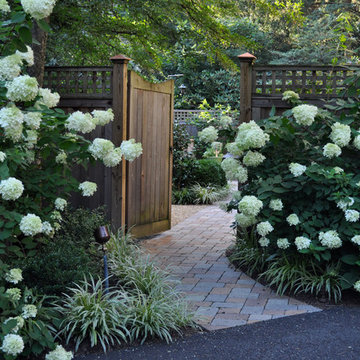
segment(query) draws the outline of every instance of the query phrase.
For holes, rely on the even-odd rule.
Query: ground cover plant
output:
[[[74,341],[76,350],[84,340],[90,340],[91,347],[100,344],[105,352],[112,344],[137,341],[142,343],[149,338],[158,337],[170,342],[175,332],[181,334],[183,329],[188,326],[194,326],[193,313],[188,310],[186,302],[175,288],[176,282],[169,273],[161,269],[132,242],[131,236],[120,230],[117,234],[112,236],[108,244],[109,252],[109,262],[111,275],[110,282],[114,285],[106,292],[103,281],[86,278],[80,283],[69,289],[68,294],[62,299],[58,301],[56,308],[60,315],[59,331],[58,336],[63,337],[67,343]]]
[[[360,183],[359,164],[360,136],[359,127],[360,103],[357,99],[339,100],[337,105],[329,105],[323,110],[311,105],[301,103],[297,94],[287,91],[283,97],[294,105],[281,116],[275,116],[274,109],[270,118],[256,122],[252,121],[240,125],[235,141],[227,145],[227,149],[234,157],[223,160],[222,165],[229,179],[238,180],[242,185],[241,192],[236,194],[228,208],[237,208],[236,222],[239,232],[232,258],[277,286],[281,294],[287,289],[319,295],[323,293],[330,299],[339,300],[343,290],[353,288],[360,291],[360,222]]]

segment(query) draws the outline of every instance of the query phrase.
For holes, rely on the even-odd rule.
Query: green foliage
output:
[[[28,257],[23,262],[23,274],[27,284],[41,293],[52,295],[53,294],[60,295],[67,292],[67,288],[82,280],[85,274],[100,275],[102,272],[102,253],[93,236],[95,229],[99,226],[106,224],[106,220],[102,209],[93,210],[83,209],[65,211],[61,229],[49,243],[43,245],[41,249],[41,256]]]
[[[304,256],[296,256],[288,258],[287,256],[282,256],[270,263],[268,267],[260,276],[265,278],[269,282],[270,286],[276,286],[277,293],[282,295],[287,291],[292,291],[295,293],[309,293],[316,296],[321,296],[326,293],[329,301],[333,300],[336,304],[341,298],[342,293],[341,286],[341,277],[339,274],[339,264],[329,264],[324,268],[315,261]]]
[[[219,159],[201,159],[197,161],[198,167],[195,168],[193,177],[195,182],[202,186],[226,186],[227,182],[224,171],[221,167]]]
[[[116,285],[106,293],[104,289],[104,281],[94,280],[90,275],[90,280],[86,279],[79,284],[69,289],[63,300],[57,303],[56,309],[61,315],[62,321],[58,322],[59,331],[58,336],[65,337],[66,342],[75,341],[76,350],[83,341],[89,340],[92,347],[99,343],[105,351],[112,345],[121,341],[131,341],[140,340],[144,342],[147,338],[158,337],[168,342],[172,340],[172,332],[174,331],[181,334],[181,328],[187,326],[193,326],[192,313],[188,311],[186,302],[176,289],[174,281],[169,273],[158,268],[132,241],[131,236],[120,229],[116,235],[112,234],[111,238],[108,244],[110,270],[114,276],[110,280]]]
[[[32,359],[38,356],[48,349],[54,349],[55,345],[52,333],[54,329],[53,323],[56,317],[54,310],[45,303],[49,303],[50,297],[40,296],[20,282],[13,285],[10,281],[5,281],[6,275],[10,269],[8,266],[0,261],[0,321],[1,325],[0,330],[0,343],[3,343],[4,337],[9,334],[16,334],[20,336],[24,343],[24,349],[16,359]],[[35,316],[27,317],[23,306],[34,305],[36,312]],[[14,356],[7,354],[0,350],[1,356],[6,360],[14,360]],[[10,289],[18,289],[19,293],[19,297],[12,297],[8,291]]]
[[[272,228],[265,235],[261,233],[261,225],[255,234],[256,243],[245,244],[246,252],[237,251],[237,256],[251,264],[256,264],[256,256],[259,250],[268,256],[265,274],[270,283],[276,285],[280,293],[288,289],[316,294],[324,292],[333,300],[338,301],[341,297],[341,291],[354,285],[360,278],[360,256],[357,239],[360,229],[358,218],[360,207],[359,176],[356,171],[358,167],[360,102],[356,99],[340,100],[337,105],[328,105],[326,110],[318,109],[314,119],[306,125],[295,115],[299,112],[304,116],[309,116],[309,108],[299,108],[287,111],[282,116],[274,116],[258,122],[269,138],[261,148],[250,140],[245,125],[240,128],[237,139],[240,145],[241,139],[247,139],[247,145],[243,148],[245,157],[247,149],[259,151],[267,158],[260,165],[247,167],[248,181],[242,188],[240,198],[232,200],[231,207],[237,208],[240,200],[248,196],[252,196],[261,201],[262,206],[252,220],[252,224],[263,222],[270,222]],[[325,151],[325,144],[338,143],[341,154],[330,154]],[[296,214],[299,219],[299,224],[291,224],[286,218],[292,214]],[[280,239],[287,239],[290,245],[286,248],[280,248],[277,242]],[[298,174],[290,168],[291,162],[296,167],[304,166]],[[283,205],[278,209],[273,208],[272,201],[279,201]],[[283,259],[274,263],[269,260],[285,255]],[[244,225],[243,232],[247,234],[252,230]],[[243,214],[237,218],[240,225],[242,220],[241,216],[250,214]],[[308,243],[299,245],[304,237]],[[240,207],[240,211],[247,211],[245,207]]]
[[[75,351],[84,340],[89,340],[92,348],[100,343],[104,351],[111,345],[125,341],[129,334],[126,328],[127,321],[126,312],[126,293],[120,291],[115,289],[109,289],[109,293],[104,291],[103,281],[99,280],[94,280],[90,275],[90,280],[85,279],[80,283],[69,289],[69,294],[65,294],[62,300],[55,308],[59,313],[62,319],[59,323],[60,330],[58,336],[66,335],[66,342],[75,341]]]
[[[130,331],[132,340],[140,339],[143,343],[148,337],[158,336],[168,342],[172,340],[171,331],[175,331],[181,334],[181,328],[185,326],[193,326],[193,315],[187,308],[187,304],[182,295],[175,287],[176,283],[168,272],[157,267],[154,262],[150,260],[149,256],[145,256],[131,241],[130,237],[122,232],[118,232],[117,236],[113,236],[109,242],[110,254],[110,268],[119,280],[120,284],[130,294],[128,308],[129,323],[131,324]]]

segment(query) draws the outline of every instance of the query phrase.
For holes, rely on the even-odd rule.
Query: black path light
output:
[[[106,252],[106,248],[105,244],[109,241],[110,237],[110,235],[108,230],[106,226],[100,226],[94,231],[94,235],[96,242],[102,245],[103,255],[104,267],[105,287],[105,293],[108,293],[109,286],[109,282],[108,277],[109,279],[108,270],[107,257]]]
[[[181,84],[179,87],[181,94],[184,95],[187,88],[188,87],[184,84]]]

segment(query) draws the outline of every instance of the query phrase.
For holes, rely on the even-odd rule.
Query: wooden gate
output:
[[[99,137],[109,139],[118,147],[123,140],[134,138],[143,144],[143,155],[132,163],[123,161],[119,166],[109,169],[99,163],[87,170],[78,169],[79,181],[89,180],[98,183],[98,191],[90,199],[75,195],[72,200],[73,205],[94,208],[105,204],[108,217],[114,229],[125,225],[128,229],[132,227],[132,233],[137,237],[146,236],[169,229],[171,221],[172,131],[174,83],[173,79],[159,84],[153,84],[144,80],[134,72],[128,71],[127,66],[130,59],[122,55],[112,57],[113,67],[45,67],[44,86],[60,93],[61,97],[59,107],[71,112],[78,110],[90,112],[95,109],[113,109],[115,117],[113,122],[101,128],[97,128],[86,137],[90,140]]]
[[[149,83],[132,71],[128,75],[128,132],[127,137],[141,142],[143,147],[143,155],[132,163],[127,164],[126,199],[126,206],[125,213],[127,226],[132,228],[131,232],[138,237],[149,235],[169,229],[171,225],[171,193],[172,171],[172,134],[174,85],[172,80],[158,84]]]

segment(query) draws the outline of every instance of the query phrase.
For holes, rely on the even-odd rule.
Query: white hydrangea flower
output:
[[[55,158],[55,162],[59,164],[66,164],[67,162],[67,155],[62,149]]]
[[[319,239],[320,241],[323,246],[326,246],[331,249],[334,248],[338,248],[342,246],[342,242],[336,230],[331,230],[324,233],[325,232],[320,232],[319,235]]]
[[[227,158],[222,161],[221,166],[225,173],[227,179],[233,181],[238,181],[241,183],[245,183],[248,179],[248,172],[246,168],[239,164],[239,162],[233,158]]]
[[[34,19],[39,20],[43,19],[49,16],[52,12],[56,2],[56,0],[21,0],[21,4],[25,12],[31,15]]]
[[[6,273],[4,278],[5,278],[6,281],[11,283],[16,284],[22,281],[23,280],[22,271],[22,270],[18,268],[14,268],[10,270],[10,271]]]
[[[360,214],[358,211],[354,210],[346,210],[345,213],[345,219],[349,222],[357,222],[359,220]]]
[[[261,247],[267,247],[269,245],[270,241],[269,239],[265,237],[261,237],[258,241]]]
[[[281,199],[273,199],[272,201],[271,199],[269,206],[272,210],[277,211],[281,211],[283,208],[283,204]]]
[[[7,0],[0,0],[0,11],[4,13],[10,12],[11,10],[9,5],[8,4]]]
[[[297,250],[300,250],[309,248],[310,244],[311,244],[311,240],[305,237],[296,237],[295,240],[295,244],[297,248]]]
[[[241,200],[238,205],[239,211],[248,216],[254,216],[254,217],[258,215],[263,206],[263,202],[255,197],[256,196],[249,195],[251,196],[244,196]]]
[[[89,147],[88,149],[89,151],[95,159],[101,160],[110,153],[114,150],[114,144],[109,140],[101,138],[95,138],[92,143]]]
[[[73,358],[73,354],[71,351],[67,352],[61,345],[57,345],[55,349],[56,350],[54,350],[50,352],[45,356],[45,360],[72,360]]]
[[[10,82],[6,82],[7,91],[6,95],[8,99],[15,102],[20,101],[30,101],[34,100],[38,93],[38,83],[36,78],[27,75],[23,75],[17,77]]]
[[[5,153],[1,151],[0,152],[0,163],[5,161],[6,157],[6,153]]]
[[[286,220],[290,226],[295,226],[299,224],[300,222],[299,218],[298,218],[297,214],[293,213],[294,214],[290,214],[286,219]]]
[[[349,207],[353,205],[354,203],[354,199],[352,197],[348,197],[341,200],[337,203],[337,207],[344,211]]]
[[[292,111],[296,122],[300,125],[309,126],[313,123],[318,112],[318,108],[316,106],[304,104],[303,105],[299,105],[293,108]]]
[[[360,246],[360,235],[356,235],[352,237],[351,240],[352,242]]]
[[[232,194],[233,199],[237,201],[240,201],[242,197],[241,191],[234,191]]]
[[[227,126],[231,126],[233,121],[231,117],[226,115],[222,115],[219,120],[219,125],[223,127],[224,128],[229,127]]]
[[[55,203],[54,201],[55,207],[56,209],[60,211],[66,210],[65,209],[67,205],[67,201],[65,199],[61,198],[56,198]]]
[[[142,146],[141,142],[135,143],[135,139],[130,139],[122,142],[120,146],[121,152],[126,160],[130,162],[134,161],[137,158],[142,154],[143,148],[142,150]]]
[[[52,93],[50,89],[46,88],[40,88],[38,94],[38,95],[42,98],[35,103],[35,107],[39,108],[42,105],[51,108],[56,107],[60,100],[60,96],[57,92],[53,93]]]
[[[5,324],[12,320],[16,320],[17,324],[11,330],[11,332],[16,334],[24,325],[25,323],[24,319],[20,316],[16,316],[18,317],[11,317],[6,320],[5,320],[4,324]]]
[[[278,248],[283,249],[287,249],[290,245],[290,244],[287,238],[280,238],[277,240],[277,244]]]
[[[96,125],[90,113],[83,113],[79,111],[75,111],[77,112],[72,113],[66,121],[65,123],[65,127],[69,130],[74,130],[81,133],[89,133],[95,129]]]
[[[267,158],[260,153],[255,151],[248,151],[244,157],[243,158],[243,164],[249,167],[255,167],[261,164],[261,163]]]
[[[289,165],[289,169],[292,174],[296,177],[300,176],[305,172],[307,167],[298,163],[292,163]]]
[[[38,112],[26,112],[28,113],[24,113],[24,121],[27,126],[31,129],[34,130],[38,130],[40,126],[42,118],[42,114]]]
[[[18,288],[10,288],[6,290],[5,295],[12,301],[19,301],[21,298],[21,290]]]
[[[354,145],[356,149],[360,150],[360,135],[358,135],[354,138],[353,145]]]
[[[92,114],[95,124],[103,126],[109,123],[114,120],[114,114],[112,109],[108,109],[107,111],[97,110],[92,111],[91,115]]]
[[[243,150],[240,147],[238,143],[234,142],[226,144],[226,148],[228,152],[234,156],[241,156],[243,154]]]
[[[266,222],[261,222],[257,225],[256,229],[259,235],[263,236],[264,237],[274,230],[274,229],[270,222],[268,221],[264,221]]]
[[[42,233],[51,237],[54,235],[54,230],[52,226],[48,221],[44,221],[42,224]]]
[[[331,158],[338,157],[342,152],[341,148],[337,145],[332,143],[327,143],[323,148],[323,155],[331,159]]]
[[[246,123],[242,123],[238,128],[238,132],[235,141],[242,150],[247,150],[252,148],[256,149],[257,148],[261,148],[270,140],[270,136],[263,131],[255,122],[256,121],[251,120],[250,122]]]
[[[211,148],[215,151],[219,151],[219,153],[222,149],[223,145],[221,142],[212,142],[211,144]]]
[[[0,193],[3,199],[6,200],[15,200],[19,198],[22,194],[24,190],[24,187],[21,181],[13,177],[9,177],[8,179],[0,181]]]
[[[6,354],[13,356],[16,356],[22,353],[24,348],[24,342],[21,336],[20,336],[16,334],[8,334],[4,337],[2,345],[0,349]]]
[[[235,219],[238,225],[243,228],[246,228],[253,225],[257,222],[255,217],[253,216],[244,215],[243,213],[239,213],[235,215]]]
[[[210,143],[216,141],[218,137],[218,131],[213,127],[215,126],[210,126],[206,128],[205,128],[201,131],[198,134],[199,139],[204,142],[206,143]]]
[[[122,158],[123,155],[120,147],[116,148],[112,151],[103,157],[103,162],[106,167],[112,167],[116,166],[121,162]]]
[[[25,61],[29,67],[34,65],[34,54],[32,48],[28,46],[25,47],[27,47],[27,51],[25,52],[21,52],[17,50],[16,53],[16,54],[20,56],[21,60]]]
[[[11,80],[15,78],[20,75],[21,69],[22,60],[20,55],[16,54],[12,54],[14,55],[7,56],[1,59],[0,60],[0,81]]]
[[[287,101],[295,101],[300,99],[299,95],[295,92],[290,90],[289,91],[285,91],[282,95],[282,100]]]
[[[88,196],[92,196],[97,190],[97,184],[93,182],[85,181],[79,185],[79,190],[83,191],[82,192],[82,195],[88,197]]]
[[[25,319],[31,318],[35,318],[37,314],[37,309],[35,305],[31,304],[26,304],[28,305],[24,305],[22,309],[22,317]]]
[[[335,174],[339,174],[345,171],[340,167],[334,167],[333,169],[335,172]]]
[[[14,106],[9,107],[3,107],[0,111],[0,126],[4,128],[5,132],[5,137],[10,139],[15,142],[19,141],[22,135],[23,127],[24,116],[20,109]]]
[[[341,124],[342,123],[337,122],[331,126],[332,131],[330,135],[330,139],[337,145],[341,147],[347,146],[350,142],[351,138],[351,130],[350,126]]]
[[[27,144],[27,148],[29,149],[33,149],[35,144],[37,143],[38,137],[38,133],[34,130],[27,130],[25,140]]]
[[[354,285],[354,289],[359,292],[360,292],[360,280],[359,280],[355,282]]]
[[[34,214],[28,214],[22,218],[20,222],[20,229],[23,233],[24,235],[29,236],[33,236],[38,234],[42,232],[42,223],[41,218]]]

